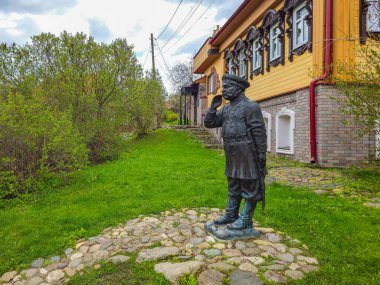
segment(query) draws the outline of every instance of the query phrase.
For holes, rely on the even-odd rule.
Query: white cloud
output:
[[[115,38],[124,37],[135,46],[136,54],[142,65],[148,51],[151,33],[157,36],[166,25],[178,5],[179,0],[141,0],[137,1],[127,0],[48,0],[0,0],[7,4],[0,9],[0,41],[24,43],[34,34],[42,32],[50,32],[58,35],[64,30],[72,33],[83,32],[88,34],[92,32],[97,41],[111,41]],[[214,0],[204,0],[198,9],[182,29],[163,49],[164,57],[169,65],[173,64],[178,61],[186,60],[200,48],[204,40],[210,35],[217,24],[224,24],[226,17],[230,16],[243,0],[228,0],[222,1]],[[166,42],[188,14],[196,1],[183,1],[183,2],[168,28],[158,41],[160,46],[164,46]],[[155,54],[158,67],[164,68],[164,63],[156,46]],[[161,70],[165,84],[169,88],[165,71]],[[200,19],[200,16],[213,1],[213,5]],[[144,68],[151,68],[150,55]]]

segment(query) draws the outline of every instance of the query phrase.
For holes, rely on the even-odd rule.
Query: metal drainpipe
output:
[[[325,70],[322,76],[311,81],[309,88],[310,110],[310,147],[311,155],[310,162],[314,164],[317,160],[316,155],[316,120],[315,91],[316,85],[326,78],[330,75],[330,67],[332,58],[331,54],[331,50],[332,16],[332,0],[326,0],[326,11],[325,34],[326,43],[325,52]]]

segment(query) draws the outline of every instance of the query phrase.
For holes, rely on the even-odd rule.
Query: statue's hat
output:
[[[231,74],[225,74],[224,76],[223,74],[222,81],[224,82],[236,85],[240,87],[244,90],[248,88],[250,85],[250,83],[245,79],[241,77]]]

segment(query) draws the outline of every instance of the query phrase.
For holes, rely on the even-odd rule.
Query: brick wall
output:
[[[359,137],[356,132],[357,127],[350,123],[346,125],[342,123],[345,116],[339,112],[340,103],[330,97],[335,96],[340,96],[336,88],[330,85],[318,85],[316,88],[316,114],[317,148],[317,161],[320,166],[329,167],[346,167],[361,164],[369,160],[368,158],[375,155],[375,134]],[[271,115],[271,153],[280,156],[286,156],[301,162],[310,162],[310,141],[309,98],[309,89],[308,88],[260,102],[261,109]],[[294,149],[294,154],[290,154],[276,153],[276,114],[284,107],[295,112]],[[221,131],[213,128],[210,132],[220,139]]]
[[[310,136],[309,131],[309,104],[308,89],[304,89],[296,92],[260,102],[261,110],[268,112],[271,116],[271,153],[282,156],[287,156],[302,162],[309,162],[310,158],[310,144],[309,140]],[[284,154],[276,153],[276,114],[284,107],[295,112],[294,148],[294,154]]]
[[[342,166],[359,165],[375,155],[375,135],[371,134],[360,138],[357,134],[358,128],[353,124],[353,120],[340,112],[342,104],[331,98],[341,96],[334,86],[324,85],[318,85],[316,91],[316,103],[317,107],[316,112],[317,136],[317,158],[320,165],[325,166]],[[342,124],[343,119],[347,120],[349,124]]]

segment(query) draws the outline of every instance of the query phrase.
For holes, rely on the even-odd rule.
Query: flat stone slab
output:
[[[0,278],[0,283],[13,284],[63,284],[86,267],[100,267],[99,263],[103,261],[115,263],[122,263],[130,260],[129,253],[137,253],[136,262],[153,261],[157,262],[155,269],[157,273],[161,273],[173,284],[178,284],[182,276],[189,274],[196,276],[199,285],[222,285],[229,277],[232,285],[260,285],[266,282],[282,283],[303,278],[310,272],[319,270],[319,261],[309,254],[308,249],[302,242],[272,228],[265,227],[255,223],[254,227],[261,233],[258,237],[242,240],[219,241],[204,230],[205,222],[223,214],[222,210],[215,208],[186,208],[179,210],[166,210],[159,215],[149,216],[141,216],[114,227],[106,228],[102,233],[87,240],[81,240],[72,248],[67,249],[59,255],[55,252],[53,258],[36,258],[31,267],[20,272],[12,271],[4,273]],[[50,264],[45,267],[45,260],[49,260]]]
[[[156,264],[154,268],[156,272],[163,273],[166,279],[168,280],[173,284],[178,284],[180,280],[180,276],[181,277],[187,274],[196,274],[200,269],[202,267],[204,263],[199,261],[185,261],[187,262],[177,263],[172,263],[168,262]]]
[[[178,247],[156,247],[158,248],[148,249],[144,250],[139,253],[137,260],[137,262],[140,262],[148,260],[157,260],[166,258],[166,257],[178,255],[182,252],[181,251]]]
[[[263,281],[258,277],[255,273],[241,270],[235,270],[230,276],[230,285],[264,285]]]

